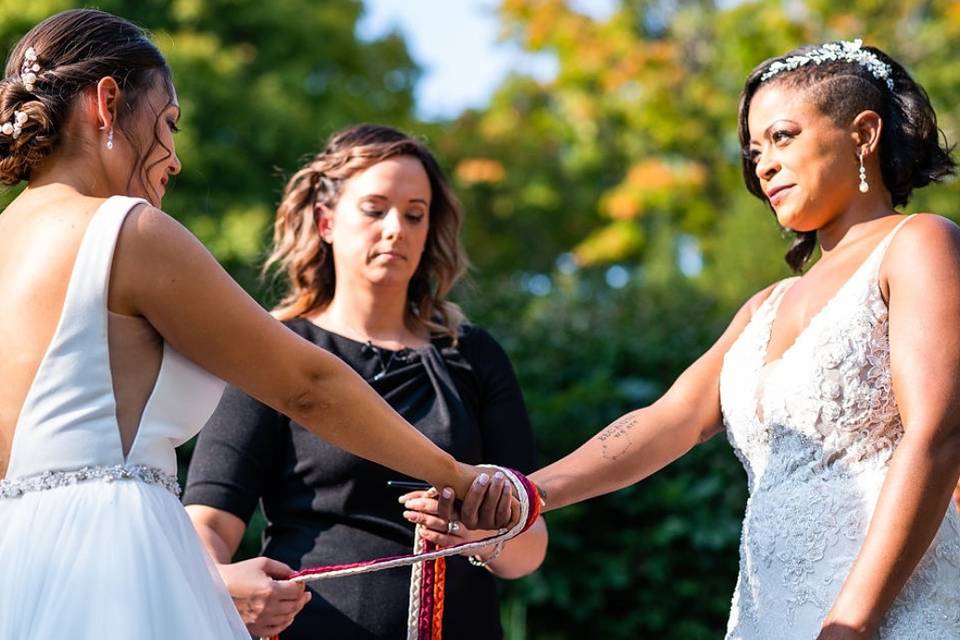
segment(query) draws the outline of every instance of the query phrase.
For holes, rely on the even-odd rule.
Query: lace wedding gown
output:
[[[144,407],[130,451],[124,456],[118,424],[108,340],[107,290],[115,243],[124,218],[141,200],[114,196],[99,208],[86,229],[73,269],[59,323],[25,399],[16,425],[6,478],[0,482],[0,640],[44,640],[121,638],[125,640],[250,639],[234,606],[177,497],[175,446],[189,439],[213,412],[224,384],[163,343],[158,375]]]
[[[721,403],[728,437],[747,472],[750,495],[744,517],[740,553],[740,573],[733,598],[727,640],[814,639],[862,545],[892,455],[904,431],[891,385],[888,312],[878,286],[878,271],[885,250],[904,220],[884,239],[778,360],[764,365],[773,322],[780,300],[797,278],[786,279],[775,287],[725,356],[720,383]],[[957,640],[960,636],[960,518],[955,507],[951,505],[930,547],[882,623],[878,639]]]

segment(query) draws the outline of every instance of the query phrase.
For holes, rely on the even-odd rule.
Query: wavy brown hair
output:
[[[317,227],[321,207],[333,208],[342,192],[344,181],[380,162],[396,156],[411,156],[418,159],[426,171],[431,189],[428,233],[423,253],[408,288],[408,320],[432,333],[448,334],[456,341],[464,317],[459,307],[445,298],[468,267],[468,260],[459,238],[463,217],[462,207],[452,192],[437,161],[423,143],[393,128],[378,125],[362,124],[332,135],[325,149],[312,158],[291,177],[286,186],[276,216],[272,251],[263,268],[265,274],[273,268],[287,276],[288,291],[274,310],[274,315],[283,321],[304,316],[325,308],[335,296],[336,274],[330,245],[321,239]]]

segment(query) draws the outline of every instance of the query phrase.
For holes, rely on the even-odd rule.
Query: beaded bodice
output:
[[[780,358],[766,363],[771,330],[781,299],[798,278],[788,279],[777,284],[725,356],[720,383],[721,404],[728,438],[745,468],[750,492],[741,541],[741,570],[727,638],[765,637],[779,627],[810,624],[810,634],[789,637],[815,637],[819,622],[830,607],[862,543],[891,458],[904,432],[892,386],[887,307],[879,289],[878,272],[885,250],[904,220],[875,248],[860,267],[814,317]],[[897,606],[921,592],[934,603],[945,575],[956,582],[945,602],[960,595],[960,527],[955,509],[951,509],[937,538]],[[947,605],[943,614],[960,626],[960,606]],[[917,589],[916,581],[927,581],[926,589]]]

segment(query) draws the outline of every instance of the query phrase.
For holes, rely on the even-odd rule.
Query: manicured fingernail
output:
[[[489,482],[489,476],[485,473],[481,473],[477,478],[477,483],[481,486],[486,486]]]
[[[404,505],[406,508],[411,509],[415,508],[415,504],[413,500],[410,500],[406,502],[405,501]]]
[[[446,499],[449,499],[453,497],[454,493],[452,489],[448,487],[443,489],[442,493],[442,497]]]
[[[504,478],[504,474],[502,472],[498,471],[494,474],[494,479],[498,481],[502,480]]]
[[[408,511],[404,511],[403,513],[403,517],[411,521],[414,521],[415,512]]]
[[[398,499],[399,503],[404,504],[408,501],[407,500],[406,496],[400,496]]]

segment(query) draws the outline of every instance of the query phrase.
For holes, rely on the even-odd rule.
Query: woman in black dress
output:
[[[457,306],[444,299],[468,263],[458,240],[462,212],[432,154],[418,141],[387,127],[363,125],[341,132],[289,181],[277,215],[273,252],[267,264],[280,266],[289,279],[289,293],[273,313],[296,333],[342,358],[427,437],[461,461],[494,463],[529,473],[536,465],[533,436],[518,384],[505,352],[487,332],[465,323]],[[428,534],[447,544],[483,535],[436,516],[436,501],[422,495],[404,497],[386,484],[398,474],[327,444],[279,413],[232,387],[207,425],[194,451],[185,498],[192,520],[217,562],[251,634],[297,616],[282,638],[393,639],[406,638],[409,567],[312,584],[305,597],[270,578],[284,579],[292,568],[347,563],[411,552],[415,521],[439,530]],[[548,538],[542,519],[527,532],[503,546],[448,560],[444,630],[448,638],[489,640],[502,637],[495,575],[513,578],[531,573],[542,563]],[[258,501],[268,521],[263,550],[265,558],[229,565]],[[487,493],[501,491],[509,499],[504,477],[489,476]]]

